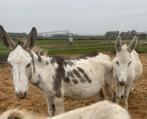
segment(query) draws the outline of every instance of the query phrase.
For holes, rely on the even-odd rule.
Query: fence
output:
[[[69,46],[69,44],[67,40],[47,40],[43,39],[45,40],[38,40],[36,41],[36,45],[41,47],[42,48],[47,50],[49,55],[69,55],[67,56],[73,55],[89,54],[88,53],[99,51],[102,52],[115,52],[114,43],[115,45],[115,40],[107,41],[109,40],[79,40],[75,40],[73,45],[70,49]],[[8,52],[9,52],[7,48],[0,42],[0,63],[5,63],[7,58]],[[139,39],[138,44],[137,51],[141,53],[146,53],[147,51],[147,41],[145,40],[140,41]],[[128,43],[132,40],[124,40],[125,43]]]

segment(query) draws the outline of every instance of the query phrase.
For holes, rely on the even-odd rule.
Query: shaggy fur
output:
[[[34,113],[31,113],[26,111],[20,110],[15,109],[9,110],[3,113],[0,117],[0,119],[130,119],[129,113],[123,108],[116,104],[107,101],[104,101],[93,104],[89,106],[81,108],[64,113],[54,117],[43,117],[38,115]]]

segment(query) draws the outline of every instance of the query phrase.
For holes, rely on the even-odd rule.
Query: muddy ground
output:
[[[21,100],[16,97],[15,95],[13,86],[11,78],[9,66],[7,65],[2,65],[1,63],[0,68],[0,113],[10,108],[21,107],[19,108],[24,108],[26,109],[35,111],[45,115],[47,115],[47,108],[46,101],[42,92],[38,89],[30,84],[29,92],[29,96],[25,99]],[[140,54],[141,59],[143,64],[144,70],[143,76],[141,80],[136,81],[134,85],[134,90],[133,94],[130,94],[129,101],[129,111],[132,117],[132,119],[147,119],[147,54]],[[65,109],[66,111],[81,107],[94,103],[96,101],[95,98],[93,98],[86,100],[82,101],[69,99],[65,99]]]

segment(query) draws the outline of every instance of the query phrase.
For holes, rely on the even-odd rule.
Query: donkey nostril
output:
[[[126,82],[122,81],[118,83],[122,86],[126,84],[124,83]]]
[[[20,93],[16,93],[16,96],[21,99],[24,99],[26,97],[27,93],[25,92],[18,92]]]
[[[24,94],[25,98],[27,95],[26,91]]]

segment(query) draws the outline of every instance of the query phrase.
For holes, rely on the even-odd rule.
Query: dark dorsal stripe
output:
[[[75,65],[76,64],[72,61],[83,59],[87,59],[89,57],[94,57],[98,55],[100,53],[96,52],[92,52],[94,53],[91,53],[87,55],[76,57],[72,58],[66,57],[57,56],[53,56],[51,60],[51,64],[57,63],[56,62],[57,59],[61,59],[64,66],[70,65],[71,66]]]
[[[52,57],[51,62],[50,60],[51,64],[57,63],[56,62],[60,60],[61,60],[61,61],[63,65],[63,66],[67,66],[68,65],[73,66],[75,64],[73,62],[69,60],[65,60],[64,57],[57,56],[53,56],[55,57]]]

